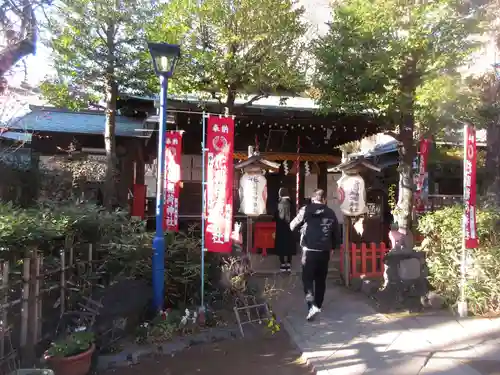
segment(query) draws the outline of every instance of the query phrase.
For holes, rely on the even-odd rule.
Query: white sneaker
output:
[[[314,305],[309,309],[309,310],[308,314],[306,318],[309,321],[311,321],[317,314],[321,312],[321,309]]]

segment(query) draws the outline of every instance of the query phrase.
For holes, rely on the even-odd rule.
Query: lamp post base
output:
[[[164,266],[165,244],[165,237],[157,235],[153,239],[152,248],[153,246],[152,269],[153,299],[153,307],[156,312],[162,309],[164,304]]]
[[[461,301],[457,303],[457,310],[459,317],[464,318],[468,316],[468,309],[467,302]]]

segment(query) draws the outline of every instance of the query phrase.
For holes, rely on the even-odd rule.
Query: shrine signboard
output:
[[[231,239],[232,229],[233,203],[233,172],[234,168],[233,163],[234,139],[234,119],[231,117],[213,116],[209,116],[207,120],[207,127],[206,152],[207,158],[206,162],[207,168],[206,172],[205,201],[205,244],[206,250],[211,252],[228,253],[232,251],[232,243]]]

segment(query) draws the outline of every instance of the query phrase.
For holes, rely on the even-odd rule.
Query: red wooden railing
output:
[[[364,277],[382,277],[384,272],[384,257],[389,250],[384,242],[378,245],[374,243],[367,244],[363,243],[359,248],[357,244],[351,244],[349,252],[350,258],[349,279]],[[344,273],[344,265],[345,249],[342,244],[340,251],[340,271],[343,276]]]

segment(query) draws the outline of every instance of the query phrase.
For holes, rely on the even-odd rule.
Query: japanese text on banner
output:
[[[469,249],[478,248],[478,242],[476,228],[476,163],[477,159],[476,146],[476,132],[474,127],[470,125],[466,125],[464,128],[464,184],[464,206],[465,206],[463,219],[464,241],[465,248]]]
[[[177,232],[179,228],[179,221],[178,217],[179,211],[179,202],[181,175],[180,171],[181,167],[182,139],[182,133],[177,131],[168,131],[166,135],[166,148],[165,161],[166,165],[165,186],[165,194],[164,215],[165,219],[164,226],[164,230]]]
[[[231,252],[232,246],[231,236],[232,230],[233,202],[233,161],[234,139],[234,119],[230,117],[209,116],[207,122],[207,171],[205,192],[206,196],[205,227],[205,240],[207,251],[224,253]]]

